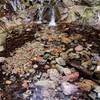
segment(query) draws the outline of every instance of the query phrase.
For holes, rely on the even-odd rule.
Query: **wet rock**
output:
[[[97,87],[96,85],[94,91],[100,93],[100,86],[97,85]]]
[[[35,63],[33,66],[34,69],[37,69],[38,67],[37,63],[36,65]]]
[[[55,89],[56,84],[52,81],[48,80],[41,80],[39,81],[38,81],[34,84],[37,86],[41,86],[47,88],[51,88]]]
[[[70,75],[71,73],[71,69],[67,68],[64,68],[63,71],[66,76]]]
[[[100,72],[100,65],[98,65],[95,70],[95,72]]]
[[[44,56],[44,59],[48,59],[50,56],[49,52],[48,54],[47,52]]]
[[[98,97],[100,100],[100,86],[96,85],[94,89],[94,91],[97,95],[97,99]]]
[[[49,65],[44,65],[46,66],[43,68],[48,69],[51,67]]]
[[[100,66],[98,65],[95,70],[94,73],[95,77],[98,79],[100,79]]]
[[[75,47],[75,51],[78,52],[82,51],[83,50],[83,46],[79,45]]]
[[[52,81],[58,81],[59,79],[59,72],[55,69],[49,69],[47,72],[49,76]]]
[[[100,100],[100,93],[98,93],[98,97]]]
[[[67,80],[70,81],[76,81],[79,77],[79,72],[75,72],[67,76]]]
[[[97,96],[95,92],[91,92],[90,94],[89,92],[89,96],[92,100],[96,100],[96,98]]]
[[[100,86],[97,85],[97,87],[96,85],[94,90],[97,94],[97,98],[99,98],[100,100]]]
[[[94,88],[95,84],[93,81],[89,80],[85,80],[87,79],[83,80],[83,81],[79,83],[79,86],[82,91],[87,91],[88,92],[92,90]]]
[[[32,93],[30,90],[28,90],[24,93],[23,94],[23,98],[26,99],[33,94]]]
[[[5,61],[5,57],[0,57],[0,63],[3,63]]]
[[[77,92],[78,90],[78,86],[71,84],[67,82],[62,82],[64,83],[61,83],[62,90],[65,95],[71,95]]]
[[[35,69],[31,68],[30,70],[29,68],[29,73],[35,74],[34,73],[36,72]]]
[[[10,85],[12,84],[12,81],[8,80],[6,80],[5,84]]]
[[[58,57],[60,58],[56,58],[56,61],[59,65],[64,66],[66,65],[66,62],[62,59],[64,58]]]
[[[71,69],[68,68],[64,68],[64,67],[57,64],[56,63],[56,68],[61,74],[65,74],[66,76],[66,77],[71,74]]]
[[[27,89],[29,86],[29,81],[28,80],[24,80],[22,84],[22,87]]]

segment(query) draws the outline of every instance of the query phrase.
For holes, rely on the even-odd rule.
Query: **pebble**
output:
[[[67,82],[62,82],[61,84],[62,90],[65,95],[71,95],[78,91],[78,86],[71,84]]]
[[[5,83],[8,85],[12,84],[12,81],[8,80],[7,79]]]
[[[49,69],[47,72],[49,76],[52,81],[58,81],[59,79],[59,72],[55,69]]]
[[[36,65],[35,63],[33,66],[34,69],[37,69],[38,67],[37,63]]]
[[[37,86],[41,86],[47,88],[51,88],[55,89],[56,85],[54,81],[46,80],[41,80],[39,81],[38,81],[34,84]]]
[[[75,47],[75,51],[78,52],[82,51],[83,50],[83,46],[79,45]]]
[[[60,58],[56,58],[56,61],[59,65],[64,66],[66,65],[66,62],[62,59],[64,58],[58,57]]]

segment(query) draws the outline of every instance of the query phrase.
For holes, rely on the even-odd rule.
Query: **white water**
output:
[[[41,24],[43,19],[43,8],[39,8],[39,13],[38,14],[39,18],[37,22],[39,24]]]
[[[20,11],[22,8],[22,6],[20,0],[13,0],[9,1],[15,12],[16,10],[17,12],[17,7]]]
[[[40,6],[38,10],[39,10],[38,14],[39,18],[37,22],[39,24],[41,24],[43,20],[43,9],[44,11],[43,4],[44,0],[38,0],[41,2]]]
[[[56,19],[55,16],[55,12],[53,7],[52,10],[51,21],[49,22],[49,26],[57,26],[55,19]]]

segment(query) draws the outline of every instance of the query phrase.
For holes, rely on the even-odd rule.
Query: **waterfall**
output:
[[[56,26],[56,23],[55,18],[56,20],[55,15],[55,11],[53,6],[52,10],[51,14],[52,12],[50,23],[49,21],[49,26]]]
[[[38,15],[39,17],[37,23],[40,24],[42,23],[43,17],[42,19],[43,12],[43,8],[40,7],[39,10]]]
[[[17,7],[20,11],[22,8],[22,6],[20,0],[13,0],[9,1],[15,12],[16,10],[17,12]]]
[[[43,9],[44,11],[43,4],[44,0],[39,0],[40,2],[40,6],[38,10],[39,10],[38,13],[38,18],[39,16],[37,23],[40,24],[42,23],[43,17]]]
[[[13,1],[9,1],[15,12],[17,10],[16,3],[16,1],[15,0]]]

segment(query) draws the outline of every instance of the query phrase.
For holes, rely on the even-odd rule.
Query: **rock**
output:
[[[3,63],[5,61],[5,57],[0,57],[0,63]]]
[[[37,63],[36,65],[35,63],[33,66],[34,69],[37,69],[38,67]]]
[[[100,100],[100,93],[97,94],[97,95]]]
[[[0,52],[4,51],[4,46],[0,46]]]
[[[100,65],[98,65],[95,70],[95,72],[100,72]]]
[[[47,53],[45,54],[44,55],[44,59],[47,59],[51,56],[49,55],[51,54]]]
[[[34,73],[36,72],[35,69],[31,68],[30,70],[29,68],[29,73],[35,74]]]
[[[74,81],[78,79],[79,77],[79,72],[75,72],[73,73],[68,76],[67,75],[67,80],[70,81]]]
[[[12,83],[12,81],[8,80],[7,79],[5,83],[8,85],[11,85]]]
[[[97,87],[96,85],[94,91],[98,93],[100,93],[100,86],[97,85]]]
[[[64,68],[63,71],[66,76],[71,74],[71,70],[68,68]]]
[[[89,80],[85,80],[87,79],[83,80],[83,81],[79,83],[79,86],[82,91],[87,91],[88,92],[92,90],[94,88],[95,84],[93,81]]]
[[[71,70],[69,68],[65,68],[57,64],[56,63],[56,68],[61,74],[65,74],[66,76],[70,74],[71,74]]]
[[[46,66],[43,68],[48,69],[51,67],[49,65],[44,65]]]
[[[83,50],[83,46],[79,45],[75,47],[75,51],[78,52],[82,51]]]
[[[27,89],[29,86],[28,82],[29,84],[29,81],[28,80],[24,80],[22,84],[22,87]]]
[[[25,99],[31,95],[32,94],[30,90],[28,90],[24,93],[23,94],[23,98]]]
[[[56,85],[53,81],[47,80],[41,80],[39,81],[38,81],[34,84],[37,86],[41,86],[47,88],[51,88],[55,89]]]
[[[62,59],[64,58],[58,57],[60,58],[56,58],[56,61],[59,65],[64,66],[66,65],[66,62]]]
[[[77,92],[78,90],[78,86],[71,84],[67,82],[62,82],[64,83],[61,83],[62,90],[65,95],[71,95]]]
[[[95,77],[98,79],[100,79],[100,66],[98,65],[95,70],[94,73]]]
[[[59,79],[59,72],[55,69],[49,69],[47,72],[49,76],[52,81],[58,81]]]
[[[97,94],[95,92],[91,92],[90,91],[89,96],[92,100],[96,100]]]

